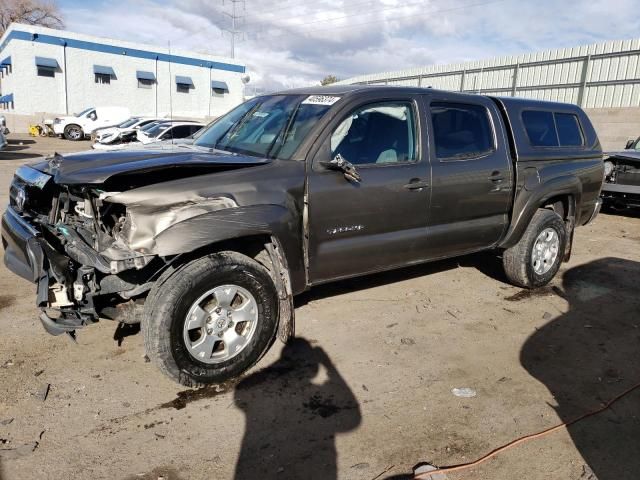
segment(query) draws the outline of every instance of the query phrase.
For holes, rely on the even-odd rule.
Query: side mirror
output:
[[[629,140],[626,145],[625,148],[626,149],[631,149],[633,146],[635,142],[635,140]]]
[[[329,170],[334,170],[343,172],[344,177],[350,182],[357,183],[361,182],[361,177],[357,171],[356,167],[344,158],[341,154],[337,154],[332,161],[323,161],[319,162],[321,166]]]

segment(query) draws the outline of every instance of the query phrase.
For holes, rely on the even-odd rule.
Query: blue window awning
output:
[[[143,71],[136,71],[136,77],[137,79],[150,80],[156,80],[155,75],[153,72]]]
[[[0,96],[0,104],[14,103],[13,102],[13,94],[6,94],[8,95]]]
[[[35,58],[35,62],[36,66],[41,67],[43,67],[55,69],[59,68],[59,64],[55,58],[42,57],[36,56]]]
[[[97,65],[93,65],[93,70],[95,74],[99,74],[110,75],[111,77],[115,77],[115,72],[112,67],[106,66]]]
[[[9,56],[5,58],[0,62],[0,68],[3,67],[7,67],[12,65],[11,56]]]
[[[220,90],[229,91],[229,88],[226,82],[222,81],[211,80],[211,88],[213,89]]]
[[[190,86],[194,86],[194,84],[191,78],[192,77],[184,76],[180,76],[176,75],[175,78],[176,84],[186,85]]]

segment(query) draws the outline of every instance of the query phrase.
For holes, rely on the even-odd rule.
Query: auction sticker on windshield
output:
[[[302,103],[303,104],[329,105],[332,105],[337,102],[340,98],[339,96],[314,95],[311,95],[305,99]]]

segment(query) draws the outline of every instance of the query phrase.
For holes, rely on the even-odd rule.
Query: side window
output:
[[[167,132],[168,137],[171,138],[171,137],[176,138],[183,138],[189,136],[191,133],[191,126],[189,125],[181,125],[175,127],[170,131],[172,132]]]
[[[583,146],[584,141],[579,121],[577,116],[573,114],[559,113],[555,113],[555,117],[558,135],[560,146]]]
[[[52,78],[55,77],[55,69],[47,67],[39,66],[37,68],[37,76],[48,77]]]
[[[110,84],[111,76],[110,74],[96,73],[94,73],[95,79],[95,83],[100,84]]]
[[[493,129],[487,109],[481,105],[463,104],[444,102],[433,102],[430,107],[434,136],[435,151],[437,159],[466,159],[478,157],[488,154],[495,150]]]
[[[553,113],[548,111],[536,111],[530,110],[522,112],[522,117],[526,131],[532,146],[541,147],[558,147],[559,143],[554,120]]]
[[[343,120],[331,135],[331,156],[334,157],[339,154],[354,165],[399,163],[416,161],[416,146],[415,119],[413,109],[410,102],[385,102],[359,107]]]
[[[87,118],[93,121],[97,120],[97,114],[95,110],[93,111],[92,111],[87,114]]]

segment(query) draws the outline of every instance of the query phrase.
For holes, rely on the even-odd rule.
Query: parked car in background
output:
[[[6,119],[4,116],[0,116],[0,150],[3,150],[8,144],[8,142],[6,136],[9,132],[9,130],[6,126]]]
[[[640,151],[640,137],[638,137],[638,138],[634,140],[632,139],[628,141],[625,147],[625,150],[631,150]]]
[[[0,133],[6,134],[10,133],[8,128],[7,127],[6,123],[6,119],[4,116],[0,115]]]
[[[119,150],[133,148],[137,148],[141,146],[152,145],[165,142],[171,143],[181,141],[188,139],[202,128],[205,124],[189,121],[174,121],[169,120],[165,121],[152,122],[148,126],[135,131],[136,138],[128,142],[117,143],[113,144],[95,143],[91,147],[96,150]]]
[[[95,130],[92,137],[96,142],[107,144],[130,141],[135,138],[135,135],[138,129],[142,127],[158,120],[160,120],[156,118],[133,117],[114,127],[106,127]]]
[[[636,150],[637,140],[633,148],[620,152],[610,153],[604,163],[605,173],[605,179],[602,190],[602,196],[605,206],[615,209],[623,209],[631,207],[640,208],[640,147]]]
[[[149,129],[143,130],[139,130],[136,134],[137,140],[144,144],[165,140],[180,139],[188,137],[194,134],[204,126],[203,123],[191,121],[166,121],[168,122],[163,122]]]
[[[60,135],[69,140],[77,141],[91,135],[96,129],[106,127],[114,126],[119,124],[131,117],[129,109],[125,107],[90,107],[77,114],[70,116],[58,117],[54,119],[53,128],[56,135]]]
[[[590,223],[599,212],[604,169],[600,142],[586,114],[577,105],[466,94],[410,87],[331,86],[295,90],[252,98],[213,123],[189,145],[169,145],[116,152],[97,152],[57,155],[18,168],[10,188],[10,203],[2,219],[2,240],[7,268],[37,285],[36,301],[44,329],[53,334],[71,333],[105,318],[126,323],[141,323],[147,356],[169,377],[188,386],[219,382],[241,375],[264,355],[276,337],[286,342],[294,332],[294,295],[328,282],[485,250],[500,252],[507,280],[520,287],[535,288],[549,283],[570,255],[575,228]]]

